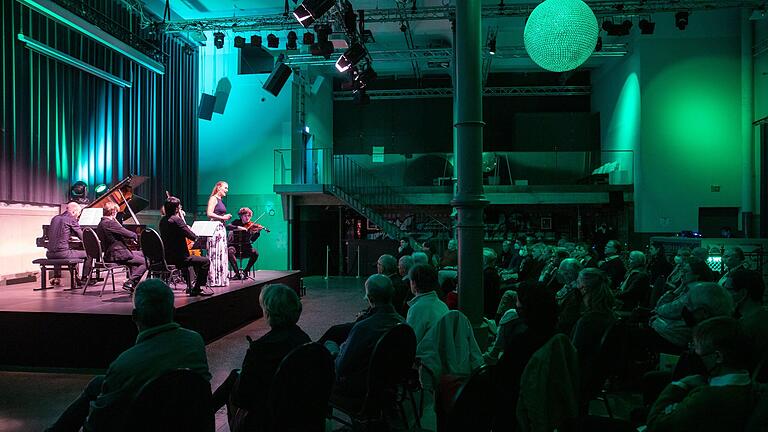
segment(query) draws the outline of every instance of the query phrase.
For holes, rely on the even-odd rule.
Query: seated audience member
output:
[[[718,317],[705,320],[694,329],[692,347],[695,353],[700,359],[706,371],[706,376],[700,375],[689,376],[668,385],[653,405],[648,416],[648,432],[707,431],[743,431],[755,403],[751,377],[745,368],[743,335],[740,325],[735,319],[728,317]]]
[[[404,317],[407,310],[407,302],[412,296],[409,285],[404,282],[398,271],[398,265],[397,260],[391,255],[385,254],[380,256],[377,262],[377,273],[387,276],[392,282],[394,293],[392,303],[398,313]]]
[[[672,270],[667,279],[666,283],[669,289],[675,289],[681,285],[682,277],[682,270],[684,265],[689,259],[692,255],[690,248],[684,247],[678,249],[676,254],[674,258],[674,266]]]
[[[72,403],[48,431],[79,431],[82,425],[85,431],[95,432],[121,430],[126,421],[131,402],[145,384],[165,373],[176,369],[187,368],[198,374],[207,380],[211,378],[208,367],[204,341],[198,333],[182,328],[173,321],[174,307],[174,296],[172,290],[160,279],[151,279],[137,285],[134,295],[133,319],[139,331],[135,345],[122,353],[111,363],[105,375],[96,376],[87,386],[83,393]]]
[[[571,258],[561,261],[558,271],[558,277],[564,285],[556,294],[556,299],[558,307],[559,325],[560,330],[566,334],[570,334],[571,329],[580,317],[583,311],[583,304],[582,285],[590,281],[589,275],[599,270],[593,268],[582,270],[578,260]]]
[[[583,312],[573,328],[571,340],[578,353],[581,375],[580,383],[585,391],[594,390],[604,383],[594,382],[600,371],[596,370],[599,351],[603,336],[608,327],[617,319],[613,309],[615,305],[615,299],[607,277],[600,269],[588,268],[580,271],[578,280],[579,290],[583,299]]]
[[[722,259],[727,269],[719,280],[718,282],[721,286],[729,276],[730,273],[739,269],[748,269],[744,253],[742,249],[738,247],[727,247],[723,255]]]
[[[611,282],[611,288],[616,290],[624,279],[626,271],[625,266],[621,259],[622,245],[618,240],[609,240],[604,247],[605,258],[599,266],[599,268],[607,274]]]
[[[648,251],[649,253],[647,270],[649,274],[651,284],[655,284],[658,279],[663,277],[664,278],[670,276],[673,266],[667,260],[663,244],[659,242],[654,242],[649,245]]]
[[[195,285],[188,291],[189,296],[206,295],[211,295],[213,292],[203,292],[202,288],[207,281],[207,276],[210,264],[210,260],[206,257],[190,255],[186,239],[196,240],[197,236],[186,223],[181,214],[182,209],[180,201],[177,197],[170,196],[165,202],[163,207],[165,215],[159,222],[160,235],[164,245],[165,255],[167,263],[185,270],[186,275],[185,279],[189,277],[188,268],[193,268],[195,275]]]
[[[419,251],[412,253],[413,264],[416,265],[422,264],[431,265],[429,256],[424,252],[420,251]]]
[[[402,318],[395,310],[391,303],[393,294],[392,282],[386,276],[377,274],[369,277],[365,282],[366,297],[371,307],[371,311],[368,317],[356,323],[350,332],[346,340],[339,349],[336,361],[336,384],[333,393],[346,397],[361,397],[365,395],[367,382],[368,368],[373,350],[379,339],[394,326],[403,322]],[[332,343],[325,343],[333,355],[336,350]]]
[[[126,243],[127,240],[138,240],[137,234],[125,228],[115,219],[119,210],[119,206],[113,202],[107,202],[103,209],[103,216],[97,227],[96,231],[101,242],[105,261],[122,264],[126,266],[131,270],[127,281],[123,284],[123,289],[127,291],[132,292],[134,288],[139,282],[146,270],[146,262],[142,253],[138,251],[134,252],[130,250]]]
[[[405,237],[400,240],[400,244],[398,248],[398,252],[397,255],[398,259],[404,256],[409,256],[415,251],[411,244],[413,241],[410,237]]]
[[[518,281],[521,273],[525,271],[527,272],[533,263],[533,259],[530,253],[530,250],[528,246],[523,245],[518,252],[520,258],[516,267],[512,269],[507,269],[501,268],[499,273],[503,281],[510,283],[514,283]]]
[[[646,257],[641,251],[633,251],[629,253],[628,267],[628,271],[618,290],[616,297],[621,303],[621,310],[626,311],[630,311],[639,306],[646,306],[650,292],[650,278],[648,274],[645,270],[646,264]]]
[[[447,248],[444,252],[440,261],[440,268],[456,268],[458,264],[458,257],[457,240],[451,239],[448,243]]]
[[[495,411],[497,416],[493,430],[514,430],[516,407],[519,394],[521,376],[528,362],[535,352],[545,344],[551,337],[557,333],[557,307],[554,296],[551,292],[530,286],[518,292],[516,311],[520,318],[518,325],[512,325],[507,328],[512,334],[504,336],[505,344],[503,348],[504,354],[500,359],[494,372],[493,381],[496,385],[495,399],[496,407]]]
[[[709,250],[704,247],[697,247],[692,250],[692,257],[693,257],[701,261],[707,265],[707,272],[706,281],[716,281],[719,279],[714,271],[710,268],[708,263],[709,257]]]
[[[686,297],[690,284],[697,282],[710,282],[704,279],[707,275],[706,270],[706,265],[697,259],[690,257],[681,267],[681,278],[680,285],[677,289],[671,290],[664,294],[658,301],[653,312],[660,317],[666,319],[682,319],[681,314],[682,308],[686,301]]]
[[[398,262],[398,273],[402,279],[407,285],[408,282],[408,274],[410,269],[413,265],[413,258],[409,255],[399,257]]]
[[[764,280],[758,271],[740,269],[730,273],[728,278],[724,283],[724,287],[732,296],[735,309],[735,316],[739,319],[751,349],[749,366],[752,371],[768,354],[768,311],[763,306],[763,299],[765,288]]]
[[[502,244],[502,251],[499,263],[499,269],[502,270],[517,272],[522,258],[519,253],[520,249],[520,244],[517,242],[513,242],[509,240],[505,240]]]
[[[414,329],[417,343],[421,340],[434,323],[447,313],[449,309],[445,303],[439,299],[436,291],[439,287],[438,284],[437,273],[432,267],[427,264],[417,264],[410,269],[409,276],[411,290],[415,297],[408,302],[409,307],[406,319],[406,322]]]
[[[689,285],[687,294],[680,310],[681,319],[668,319],[657,316],[652,318],[651,326],[656,336],[655,340],[646,341],[646,344],[657,352],[679,353],[688,345],[691,339],[691,329],[697,324],[706,319],[719,316],[733,316],[733,301],[730,295],[724,288],[712,282],[694,282]]]
[[[483,249],[483,276],[484,298],[484,316],[490,319],[494,319],[501,295],[500,288],[501,280],[496,269],[496,262],[497,256],[494,250],[487,247]]]
[[[585,243],[580,243],[575,246],[573,257],[577,259],[582,267],[583,268],[592,268],[590,267],[598,268],[598,258],[596,253],[592,247]]]
[[[241,371],[234,370],[227,379],[214,393],[213,402],[215,411],[228,402],[228,416],[232,427],[236,418],[241,430],[250,431],[263,430],[271,424],[268,396],[274,375],[282,359],[295,348],[311,341],[308,335],[297,325],[302,309],[301,301],[293,289],[283,284],[273,284],[265,287],[260,293],[259,302],[271,331],[250,342],[244,358]],[[243,408],[246,412],[239,411]]]
[[[562,248],[553,248],[549,259],[538,279],[538,285],[543,289],[547,289],[554,293],[555,293],[562,287],[561,282],[558,276],[558,272],[560,264],[564,259],[568,258],[567,252]]]
[[[434,238],[429,240],[424,242],[423,241],[421,251],[427,255],[428,259],[428,263],[435,268],[439,268],[439,257],[437,253],[438,247]]]
[[[79,224],[78,220],[81,210],[80,204],[73,202],[69,202],[66,207],[66,211],[52,218],[48,232],[49,236],[49,246],[46,252],[46,258],[51,259],[81,259],[84,261],[81,279],[76,282],[84,283],[91,271],[92,264],[92,260],[86,259],[87,255],[84,250],[76,250],[71,248],[69,242],[70,238],[74,236],[81,240],[83,236],[83,231]],[[53,277],[51,280],[51,285],[60,285],[61,270],[58,269],[53,271]]]

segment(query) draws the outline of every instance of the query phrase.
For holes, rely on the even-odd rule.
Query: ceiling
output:
[[[399,21],[366,23],[366,28],[373,32],[375,43],[365,44],[373,57],[374,67],[379,75],[398,76],[422,76],[447,73],[446,60],[450,60],[444,53],[441,58],[430,58],[433,54],[429,49],[442,48],[451,48],[452,33],[449,20],[415,20],[408,23],[412,44],[417,50],[416,61],[411,61],[409,47]],[[525,18],[520,16],[483,17],[483,36],[486,40],[490,32],[497,32],[497,55],[491,57],[484,51],[484,67],[492,73],[512,71],[543,71],[524,54],[523,33]],[[173,21],[198,20],[252,16],[275,15],[283,12],[286,0],[170,0]],[[631,51],[634,41],[640,37],[637,24],[640,18],[633,16],[634,25],[631,36],[608,36],[601,31],[602,41],[606,48],[603,53],[595,54],[582,68],[596,68],[615,61],[619,57],[606,55],[611,52],[624,53]],[[675,36],[679,31],[674,26],[674,12],[663,12],[647,16],[658,23],[656,32]],[[392,9],[396,8],[395,0],[350,0],[355,10]],[[145,6],[161,17],[165,4],[165,0],[144,0]],[[282,32],[276,31],[252,31],[239,33],[247,38],[249,34],[261,34],[266,41],[266,33],[275,33],[280,37],[281,47],[284,47],[286,30]],[[456,0],[416,0],[417,8],[446,6],[443,2]],[[666,2],[651,0],[662,6],[672,7],[681,4],[681,0],[673,0]],[[503,0],[506,5],[529,4],[534,0]],[[222,29],[227,35],[226,43],[231,43],[234,33],[231,29]],[[299,35],[299,53],[306,53],[308,48],[301,46],[302,31],[297,31]],[[483,0],[483,4],[489,6],[498,5],[500,0]],[[333,60],[321,66],[333,72]],[[288,0],[290,10],[296,6],[293,0]],[[695,11],[690,21],[695,25]],[[287,52],[289,59],[296,52]]]

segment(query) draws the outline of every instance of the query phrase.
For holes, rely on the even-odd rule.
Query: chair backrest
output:
[[[307,343],[292,350],[281,362],[274,376],[269,393],[269,400],[271,415],[272,430],[304,432],[302,431],[313,431],[324,432],[325,418],[328,413],[328,404],[335,378],[335,367],[333,359],[327,349],[318,343]]]
[[[147,262],[147,268],[151,271],[167,271],[167,265],[164,254],[165,252],[164,245],[161,237],[155,230],[148,228],[140,235],[140,244],[142,252]]]
[[[755,404],[753,408],[752,413],[748,419],[745,429],[745,432],[763,432],[768,430],[768,385],[763,384],[757,387],[759,388],[756,392]]]
[[[363,410],[386,408],[386,403],[394,398],[398,386],[406,382],[411,375],[415,359],[416,347],[416,339],[414,331],[411,326],[403,323],[395,326],[388,331],[379,339],[374,348],[369,365],[366,401]]]
[[[83,231],[83,240],[84,248],[89,259],[93,259],[97,262],[102,262],[103,254],[101,243],[96,233],[93,229],[89,228],[85,228]]]
[[[146,383],[139,392],[131,405],[130,412],[128,419],[127,431],[168,432],[213,432],[215,428],[215,420],[212,405],[210,383],[198,374],[188,369],[178,369],[169,371]]]
[[[459,389],[454,397],[452,407],[448,413],[447,424],[447,431],[452,432],[469,431],[486,432],[491,430],[496,404],[494,396],[494,387],[490,371],[487,366],[482,366],[472,373],[468,380]]]
[[[630,330],[626,322],[622,320],[614,320],[606,329],[602,336],[600,343],[597,360],[597,364],[592,366],[602,371],[603,381],[611,375],[621,375],[627,365],[627,359],[631,341]]]

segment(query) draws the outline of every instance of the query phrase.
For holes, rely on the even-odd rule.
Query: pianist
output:
[[[69,242],[71,237],[76,237],[82,241],[83,232],[78,222],[78,218],[82,209],[79,204],[75,202],[68,202],[66,211],[54,217],[51,221],[48,233],[49,241],[49,246],[45,256],[49,259],[64,259],[71,258],[84,260],[82,276],[82,280],[85,280],[91,269],[91,261],[86,259],[87,256],[85,251],[72,249]],[[52,281],[50,281],[51,285],[59,285],[61,270],[55,270]]]
[[[125,291],[133,292],[133,288],[137,285],[146,270],[146,264],[144,256],[141,252],[132,252],[125,241],[135,241],[138,237],[136,233],[125,228],[116,220],[116,216],[119,210],[119,206],[113,202],[107,202],[103,208],[103,216],[97,228],[97,234],[102,243],[102,247],[104,251],[104,260],[108,262],[113,262],[125,265],[130,269],[130,274],[128,279],[122,287]]]

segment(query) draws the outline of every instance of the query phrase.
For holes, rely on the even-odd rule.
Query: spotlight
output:
[[[310,45],[314,44],[314,40],[315,40],[314,34],[310,32],[307,32],[303,34],[302,44],[305,45]]]
[[[689,21],[689,12],[685,11],[680,11],[675,14],[676,27],[680,30],[685,30],[688,25]]]
[[[271,33],[267,35],[267,46],[270,48],[278,48],[279,46],[279,38],[273,34]]]
[[[342,54],[336,62],[335,66],[339,72],[343,72],[347,71],[350,67],[354,66],[359,62],[367,55],[367,51],[360,43],[355,43]]]
[[[214,44],[215,48],[220,49],[224,48],[224,41],[225,37],[224,33],[220,32],[216,32],[213,34],[214,38]]]
[[[362,89],[366,88],[369,84],[377,79],[378,75],[369,64],[366,68],[361,71],[355,71],[353,80],[357,89]]]
[[[85,204],[89,203],[88,196],[88,184],[82,181],[78,181],[71,185],[69,200],[76,202],[80,204]]]
[[[252,35],[251,38],[251,42],[250,42],[252,46],[261,46],[262,42],[262,37],[259,35]]]
[[[297,50],[297,35],[294,31],[290,31],[287,35],[286,51],[287,50]]]
[[[234,39],[234,47],[237,48],[244,48],[246,44],[246,41],[244,37],[240,36],[236,36]]]
[[[307,28],[313,24],[318,19],[335,5],[335,0],[305,0],[294,10],[293,15],[303,27]]]
[[[639,21],[639,27],[642,35],[650,35],[654,33],[655,29],[656,23],[652,22],[647,19],[643,19]]]
[[[490,38],[487,45],[489,52],[490,55],[495,55],[496,53],[496,37],[494,36]]]
[[[322,56],[329,60],[334,51],[333,43],[329,41],[329,36],[332,32],[330,25],[326,24],[319,25],[314,26],[315,31],[317,34],[318,42],[311,45],[310,48],[310,54],[317,56]]]
[[[630,31],[633,25],[630,20],[626,20],[619,24],[607,20],[602,23],[603,30],[605,30],[609,36],[625,36],[630,34]]]
[[[96,192],[94,193],[100,194],[106,191],[107,189],[107,185],[102,183],[102,184],[97,185],[94,190]]]

